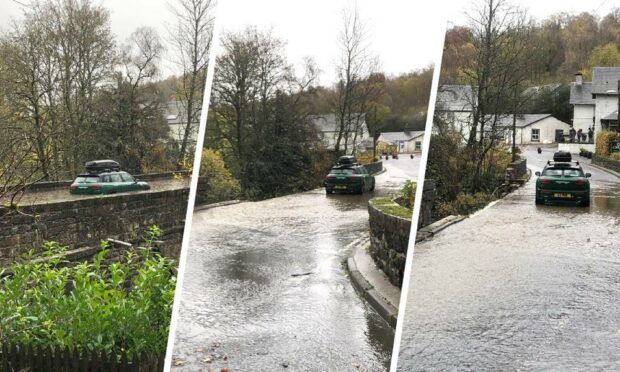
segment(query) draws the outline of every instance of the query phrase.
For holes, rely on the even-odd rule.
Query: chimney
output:
[[[583,81],[583,76],[581,72],[577,72],[575,75],[575,79],[576,85],[581,86]]]

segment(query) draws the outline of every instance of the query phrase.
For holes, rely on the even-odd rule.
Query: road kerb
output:
[[[600,170],[608,173],[615,176],[615,177],[620,178],[620,173],[617,172],[603,167],[593,163],[590,163],[589,166],[596,168]]]
[[[430,238],[434,236],[439,232],[450,226],[463,220],[467,217],[466,216],[456,215],[452,215],[444,218],[429,225],[425,226],[417,231],[416,236],[416,243],[423,241]]]
[[[350,245],[355,245],[346,261],[347,270],[349,274],[352,284],[361,296],[392,328],[395,328],[398,315],[398,308],[389,302],[364,276],[359,270],[355,259],[355,255],[359,249],[364,249],[367,239],[358,239]]]
[[[195,206],[194,211],[199,211],[218,207],[236,204],[243,202],[240,200],[228,200],[230,201],[226,201],[215,203],[197,206]]]

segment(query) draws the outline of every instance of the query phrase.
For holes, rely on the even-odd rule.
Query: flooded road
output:
[[[356,293],[342,266],[348,252],[347,246],[368,229],[367,201],[372,195],[326,195],[322,188],[313,191],[257,202],[249,202],[195,212],[185,274],[179,321],[177,327],[174,357],[175,370],[192,371],[227,368],[233,371],[349,371],[380,371],[389,368],[394,332]],[[419,158],[384,161],[387,172],[377,176],[375,196],[398,192],[407,177],[415,179],[419,166]]]
[[[619,178],[590,166],[587,159],[577,157],[586,172],[592,172],[592,206],[588,208],[569,206],[534,206],[535,176],[525,186],[492,206],[441,232],[436,237],[415,246],[415,250],[399,359],[399,370],[616,370],[620,369],[620,190]],[[547,159],[552,158],[553,149],[546,149],[542,155],[530,148],[525,151],[532,172],[541,170]]]

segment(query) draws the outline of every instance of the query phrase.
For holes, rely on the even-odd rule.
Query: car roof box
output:
[[[343,155],[345,156],[340,156],[338,159],[337,164],[341,165],[348,164],[352,164],[357,163],[357,159],[353,156],[349,155]]]
[[[87,172],[93,174],[98,174],[104,172],[116,171],[120,171],[120,167],[119,163],[113,160],[97,160],[93,161],[86,162],[85,167]]]
[[[553,160],[555,162],[570,162],[572,161],[572,157],[570,152],[564,151],[558,151],[554,153]]]

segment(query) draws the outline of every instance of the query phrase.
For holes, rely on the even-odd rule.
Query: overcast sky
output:
[[[323,73],[320,82],[324,85],[332,85],[334,77],[334,63],[338,57],[337,35],[340,28],[342,10],[355,4],[353,0],[219,0],[216,25],[221,30],[240,30],[251,24],[263,29],[272,28],[274,34],[286,40],[288,58],[291,63],[299,63],[304,56],[313,56]],[[380,57],[382,70],[389,74],[398,74],[426,67],[435,61],[441,52],[443,36],[447,20],[454,24],[466,24],[465,12],[476,1],[450,0],[417,1],[411,0],[359,0],[357,4],[360,14],[368,26],[371,49]],[[173,21],[167,5],[174,0],[97,0],[110,11],[112,28],[119,42],[124,42],[137,27],[150,26],[156,28],[162,38],[168,37],[165,24]],[[538,19],[563,11],[571,13],[590,11],[602,16],[606,14],[615,6],[620,6],[617,0],[512,0],[516,4],[520,4],[528,8],[531,15]],[[0,0],[0,27],[5,30],[10,18],[20,18],[21,6],[14,0]],[[167,62],[166,73],[171,72],[173,63]],[[29,0],[18,0],[23,3]]]

